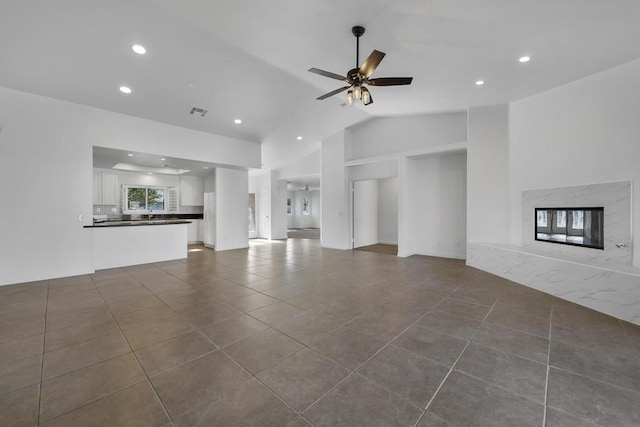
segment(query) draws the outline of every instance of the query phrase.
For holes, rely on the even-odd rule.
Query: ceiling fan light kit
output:
[[[388,77],[369,79],[372,74],[385,56],[385,53],[374,50],[359,68],[359,38],[364,34],[365,30],[363,26],[353,26],[352,33],[356,38],[356,67],[348,72],[346,77],[330,72],[315,68],[308,69],[311,72],[326,77],[346,82],[348,85],[323,95],[317,98],[319,101],[325,99],[347,90],[347,98],[346,105],[351,106],[355,100],[359,100],[365,105],[373,104],[373,97],[365,85],[376,86],[388,86],[409,85],[412,81],[413,77]]]

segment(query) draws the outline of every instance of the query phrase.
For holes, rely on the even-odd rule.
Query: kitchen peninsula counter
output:
[[[150,263],[181,259],[186,259],[188,251],[188,232],[187,228],[191,221],[182,219],[154,219],[150,220],[112,221],[98,222],[91,226],[85,226],[93,235],[94,269],[98,270]]]

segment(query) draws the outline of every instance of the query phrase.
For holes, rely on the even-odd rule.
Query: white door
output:
[[[260,191],[258,214],[259,218],[258,231],[260,238],[269,239],[271,238],[270,227],[270,190],[267,186]]]
[[[258,237],[257,223],[256,212],[256,197],[255,193],[249,193],[248,202],[248,236],[251,240]]]
[[[377,180],[367,180],[365,181],[358,181],[354,182],[353,191],[353,248],[371,245],[378,243],[378,184]]]

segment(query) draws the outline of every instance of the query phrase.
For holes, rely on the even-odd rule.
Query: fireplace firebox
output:
[[[535,208],[535,240],[540,241],[598,249],[604,249],[604,207],[581,208],[569,207],[562,208]]]

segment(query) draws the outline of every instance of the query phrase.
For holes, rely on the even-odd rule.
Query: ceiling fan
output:
[[[347,105],[351,105],[356,100],[361,100],[365,106],[373,103],[373,99],[366,85],[375,86],[386,86],[409,85],[412,81],[413,77],[385,77],[369,79],[372,74],[385,56],[385,53],[374,50],[359,68],[359,38],[365,33],[365,28],[361,26],[353,26],[352,33],[356,38],[356,68],[350,70],[345,77],[334,73],[314,68],[309,69],[308,71],[326,77],[346,82],[348,85],[323,95],[316,99],[323,100],[342,92],[348,89],[347,96]]]

